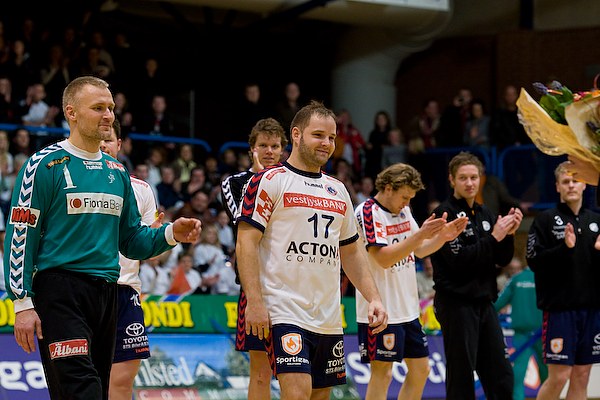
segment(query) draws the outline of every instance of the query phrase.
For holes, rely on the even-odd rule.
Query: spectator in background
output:
[[[147,159],[144,161],[148,168],[148,177],[146,181],[156,189],[156,187],[161,181],[161,174],[160,169],[165,163],[166,153],[165,149],[158,145],[157,145],[150,148]]]
[[[182,144],[179,146],[179,150],[178,157],[174,160],[174,165],[179,175],[179,181],[183,184],[187,184],[190,180],[191,176],[191,172],[198,164],[194,161],[194,157],[193,146],[190,144]]]
[[[11,80],[6,76],[0,76],[0,123],[15,123],[17,115],[17,104],[14,99]]]
[[[152,97],[150,105],[150,110],[142,114],[141,113],[139,124],[136,125],[137,130],[141,133],[148,133],[152,135],[163,136],[175,136],[175,127],[172,118],[167,110],[167,101],[165,96],[161,95],[156,95]]]
[[[388,134],[388,144],[383,147],[383,151],[381,157],[381,169],[384,169],[396,163],[407,163],[407,148],[401,130],[398,128],[392,128]]]
[[[129,107],[128,99],[125,93],[121,91],[114,93],[115,108],[114,111],[116,119],[118,119],[123,129],[123,133],[126,134],[131,131],[131,126],[133,121],[133,117]]]
[[[171,285],[171,277],[168,268],[165,267],[161,256],[157,256],[142,262],[140,268],[140,277],[142,284],[142,294],[153,295],[166,295]]]
[[[157,184],[156,189],[160,206],[164,208],[171,215],[183,205],[182,197],[180,193],[181,185],[176,175],[175,169],[169,165],[163,165],[160,167],[161,177],[161,181]]]
[[[531,140],[526,133],[523,126],[519,121],[517,113],[517,107],[516,103],[519,95],[517,88],[513,85],[507,85],[504,89],[501,106],[492,113],[490,138],[491,144],[497,146],[499,151],[509,146],[523,144],[530,144]]]
[[[30,86],[27,91],[27,96],[19,105],[23,111],[21,121],[24,125],[31,126],[44,126],[48,124],[48,119],[49,105],[45,102],[46,94],[44,85],[40,83],[37,83]]]
[[[64,57],[70,60],[70,65],[76,64],[80,56],[81,51],[82,47],[81,37],[73,26],[67,26],[63,28],[61,40],[59,42],[63,51]]]
[[[355,190],[357,203],[361,203],[365,201],[369,198],[374,195],[375,188],[373,178],[367,175],[362,177],[359,182],[359,187]]]
[[[183,216],[187,216],[199,219],[201,220],[203,224],[211,224],[215,222],[217,210],[211,207],[210,200],[207,193],[200,189],[195,191],[191,196],[188,202],[175,213],[176,217]]]
[[[0,71],[3,75],[10,77],[12,83],[13,95],[15,101],[19,102],[26,97],[27,89],[34,81],[37,74],[35,73],[34,64],[32,60],[31,55],[26,49],[24,41],[20,39],[17,39],[12,42],[10,57],[8,61],[3,65]]]
[[[14,170],[14,159],[13,155],[9,151],[9,143],[8,132],[4,130],[0,130],[0,173],[2,177],[12,174]]]
[[[384,146],[388,144],[388,134],[392,127],[391,119],[387,111],[378,111],[375,116],[373,128],[369,134],[367,146],[365,168],[365,174],[374,179],[381,169],[381,160]]]
[[[500,108],[496,109],[492,116],[491,125],[491,141],[493,145],[497,146],[499,152],[511,146],[519,146],[533,143],[526,133],[518,118],[516,102],[518,98],[518,92],[516,87],[512,85],[505,86],[502,104]],[[536,172],[537,166],[535,149],[531,150],[515,150],[505,156],[505,163],[509,163],[514,166],[514,173],[506,176],[506,185],[511,188],[512,194],[521,199],[534,182],[536,178]]]
[[[101,62],[109,68],[110,74],[114,76],[116,71],[114,61],[112,55],[108,49],[106,43],[105,37],[103,32],[99,30],[94,30],[90,36],[89,47],[95,47],[98,51],[98,57]]]
[[[357,176],[361,176],[363,172],[363,160],[366,148],[366,143],[361,133],[353,124],[350,112],[346,109],[342,109],[337,115],[337,125],[336,148],[336,152],[334,152],[334,159],[340,157],[340,154],[337,150],[338,145],[342,151],[341,157],[350,163],[354,172]]]
[[[423,105],[422,112],[415,116],[411,121],[409,125],[408,149],[410,154],[419,154],[429,149],[437,147],[436,138],[440,123],[440,116],[439,105],[437,101],[433,99],[427,99]]]
[[[434,283],[433,276],[433,266],[431,262],[431,258],[428,256],[423,258],[422,259],[422,270],[416,272],[416,274],[418,295],[420,300],[429,299],[433,299],[435,295]]]
[[[114,78],[112,69],[100,58],[100,49],[93,46],[88,46],[83,51],[84,57],[79,61],[79,65],[76,71],[76,76],[81,76],[90,75],[98,77],[105,80],[111,80]]]
[[[232,148],[227,148],[221,155],[222,161],[220,165],[220,170],[222,175],[232,175],[238,172],[238,157],[236,153]]]
[[[135,126],[136,130],[140,133],[144,133],[153,136],[165,137],[176,136],[175,125],[173,118],[168,110],[167,101],[165,95],[155,95],[152,97],[150,109],[139,113],[139,119]],[[149,141],[144,143],[145,147],[158,145],[170,151],[166,155],[165,161],[173,161],[172,159],[168,159],[174,151],[176,146],[174,142],[155,142]]]
[[[224,252],[218,237],[218,227],[214,224],[207,224],[203,226],[203,232],[193,250],[193,256],[195,268],[201,273],[202,281],[200,288],[202,293],[219,294],[224,294],[239,293],[239,285],[235,283],[236,278],[235,273],[231,265],[227,265],[227,257]]]
[[[524,400],[524,381],[530,358],[535,355],[541,382],[545,381],[548,372],[547,366],[543,363],[541,334],[542,322],[542,313],[536,306],[536,300],[534,276],[533,272],[521,262],[515,263],[514,258],[510,265],[514,263],[514,272],[507,283],[494,304],[495,310],[498,312],[510,305],[510,326],[514,331],[512,346],[519,354],[513,358],[514,386],[512,400]]]
[[[210,184],[206,181],[206,172],[204,166],[195,166],[190,172],[190,178],[188,182],[182,184],[182,188],[181,193],[184,201],[189,201],[193,194],[200,190],[206,193],[210,193],[212,188]]]
[[[71,80],[71,76],[69,59],[64,56],[63,48],[57,44],[50,47],[48,51],[47,63],[40,69],[40,79],[46,90],[47,94],[46,102],[50,105],[61,107],[62,91]]]
[[[18,171],[14,171],[14,157],[9,151],[9,145],[8,134],[5,130],[0,130],[0,209],[3,213],[2,216],[9,215],[9,208],[14,181],[14,179]],[[0,227],[4,227],[4,220],[3,223]]]
[[[276,118],[280,123],[284,129],[285,132],[289,132],[291,122],[297,111],[303,106],[301,98],[300,99],[301,94],[299,86],[296,82],[290,82],[286,84],[284,92],[284,98],[275,104],[274,110]]]
[[[221,210],[217,215],[217,219],[218,237],[222,247],[224,251],[227,255],[232,256],[234,252],[235,248],[235,240],[232,226],[231,225],[232,222],[226,210]]]
[[[510,263],[503,267],[500,272],[496,279],[498,292],[502,291],[513,276],[517,273],[523,270],[524,266],[520,258],[514,256]]]
[[[15,132],[11,142],[10,152],[16,157],[17,155],[22,154],[28,157],[31,155],[33,149],[31,145],[30,134],[28,130],[24,128],[18,128]]]
[[[471,90],[463,87],[453,99],[452,104],[446,107],[440,118],[440,124],[437,133],[436,142],[439,147],[459,147],[464,145],[463,137],[465,132],[466,124],[470,117],[470,104],[472,100],[472,95]]]
[[[215,187],[220,187],[221,182],[224,177],[220,174],[219,168],[218,161],[216,157],[212,155],[206,157],[204,162],[206,181],[210,187],[214,188]]]
[[[354,183],[356,179],[355,175],[349,162],[342,158],[341,158],[334,161],[333,170],[333,176],[343,183],[347,190],[351,198],[353,205],[359,204],[357,200],[357,195],[354,187]]]
[[[193,256],[187,252],[183,252],[178,255],[178,262],[176,267],[171,272],[172,279],[171,281],[171,285],[167,291],[167,294],[187,295],[192,294],[199,288],[201,287],[202,281],[201,274],[193,268],[194,266]]]
[[[487,113],[482,99],[473,99],[470,105],[470,113],[469,120],[466,122],[464,136],[463,140],[465,145],[470,146],[481,147],[488,148],[490,143],[490,117]]]
[[[131,158],[133,151],[133,143],[131,138],[123,132],[121,152],[117,155],[117,159],[131,172],[135,171],[134,170],[134,164]]]
[[[128,80],[135,75],[135,67],[139,61],[137,58],[134,48],[129,41],[126,33],[122,32],[116,32],[114,36],[114,40],[111,52],[114,63],[115,73],[115,86],[118,88],[122,88],[122,90],[126,90],[129,84]]]
[[[431,98],[424,101],[421,112],[412,118],[409,124],[407,151],[407,162],[422,173],[422,181],[426,187],[426,191],[421,191],[417,193],[412,203],[414,215],[418,222],[425,220],[430,214],[426,208],[426,204],[431,201],[442,199],[446,192],[447,182],[447,174],[444,168],[434,168],[432,158],[425,152],[438,146],[436,140],[440,123],[440,114],[439,103],[434,99]]]
[[[241,140],[252,128],[258,120],[269,117],[271,113],[261,97],[261,90],[259,84],[255,82],[249,82],[244,85],[244,95],[238,107],[238,109],[235,115],[235,119],[238,123],[235,134],[235,140]]]
[[[153,97],[157,95],[163,95],[167,93],[168,86],[157,58],[153,57],[150,57],[145,60],[143,71],[134,75],[136,78],[133,83],[135,89],[130,92],[134,108],[133,112],[135,116],[140,115],[151,105]]]

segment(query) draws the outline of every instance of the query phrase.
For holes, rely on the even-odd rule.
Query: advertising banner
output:
[[[36,342],[36,352],[28,354],[24,352],[22,348],[18,346],[12,334],[0,334],[0,399],[21,400],[49,400],[47,386]]]
[[[151,400],[176,399],[186,400],[207,399],[245,399],[249,380],[247,354],[234,351],[234,337],[230,334],[153,334],[149,336],[152,358],[143,361],[135,381],[135,399]],[[16,343],[12,335],[0,334],[0,399],[23,400],[48,400],[48,396],[43,371],[38,352],[27,354]],[[332,392],[332,399],[364,399],[370,376],[369,365],[360,363],[360,357],[356,335],[346,335],[344,339],[345,345],[347,380],[346,386],[335,387]],[[445,397],[445,361],[441,336],[429,336],[431,370],[426,385],[423,398],[434,399]],[[395,363],[393,367],[393,378],[388,393],[389,400],[396,398],[407,372],[405,363]],[[530,363],[526,383],[526,397],[535,397],[539,381],[536,364]],[[279,398],[278,380],[272,379],[273,400]],[[483,393],[477,381],[476,385],[478,398],[483,398]]]
[[[237,297],[220,295],[192,295],[188,296],[169,295],[165,296],[145,296],[141,299],[145,322],[148,332],[156,333],[235,333],[237,321]],[[14,313],[12,300],[8,299],[5,292],[0,291],[0,333],[11,333],[14,325]],[[357,331],[355,305],[355,299],[351,297],[342,298],[341,306],[343,319],[342,323],[346,333],[354,335]]]

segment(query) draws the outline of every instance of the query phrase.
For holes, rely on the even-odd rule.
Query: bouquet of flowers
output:
[[[600,167],[600,91],[596,87],[595,81],[593,91],[573,92],[559,82],[555,81],[547,85],[537,82],[532,85],[541,96],[538,104],[522,87],[517,104],[519,118],[528,135],[539,150],[546,154],[555,156],[566,154],[591,162]]]

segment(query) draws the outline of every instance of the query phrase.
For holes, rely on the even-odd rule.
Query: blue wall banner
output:
[[[245,399],[248,385],[248,355],[234,350],[234,336],[230,334],[149,334],[152,357],[143,361],[135,381],[135,397],[139,400],[167,400]],[[0,334],[0,399],[21,400],[49,400],[38,351],[27,355],[17,344],[12,334]],[[357,337],[353,335],[344,335],[348,384],[333,388],[332,399],[360,399],[365,397],[370,375],[369,365],[360,363]],[[432,399],[445,397],[445,361],[441,336],[428,336],[431,369],[422,398]],[[388,399],[395,399],[406,376],[406,363],[394,363],[393,377],[388,394]],[[526,384],[526,397],[535,397],[539,381],[536,364],[530,363]],[[279,399],[278,380],[272,379],[273,399]],[[510,347],[511,337],[506,337]],[[477,395],[483,395],[480,387]]]

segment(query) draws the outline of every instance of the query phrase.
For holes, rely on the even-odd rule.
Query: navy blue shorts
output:
[[[241,289],[238,301],[238,317],[237,321],[236,344],[235,349],[238,351],[247,352],[252,350],[261,351],[266,351],[266,349],[264,341],[259,339],[258,336],[246,333],[245,324],[245,312],[247,301],[244,291]]]
[[[346,371],[344,353],[343,335],[326,335],[314,333],[291,324],[279,324],[272,327],[270,336],[266,340],[268,355],[274,375],[282,373],[306,373],[312,375],[312,388],[321,388],[346,384]]]
[[[545,364],[578,365],[586,365],[600,363],[600,310],[580,310],[578,311],[544,312],[542,335],[543,353]]]
[[[129,286],[125,285],[118,285],[118,314],[115,353],[113,361],[115,363],[138,359],[145,359],[150,357],[150,351],[147,333],[144,324],[144,318],[143,311],[141,306],[138,292]]]
[[[358,334],[359,350],[362,363],[369,363],[373,360],[379,361],[400,362],[405,358],[417,358],[428,357],[429,353],[427,338],[418,319],[409,322],[398,324],[391,324],[383,331],[373,336],[372,329],[365,323],[358,323]]]

